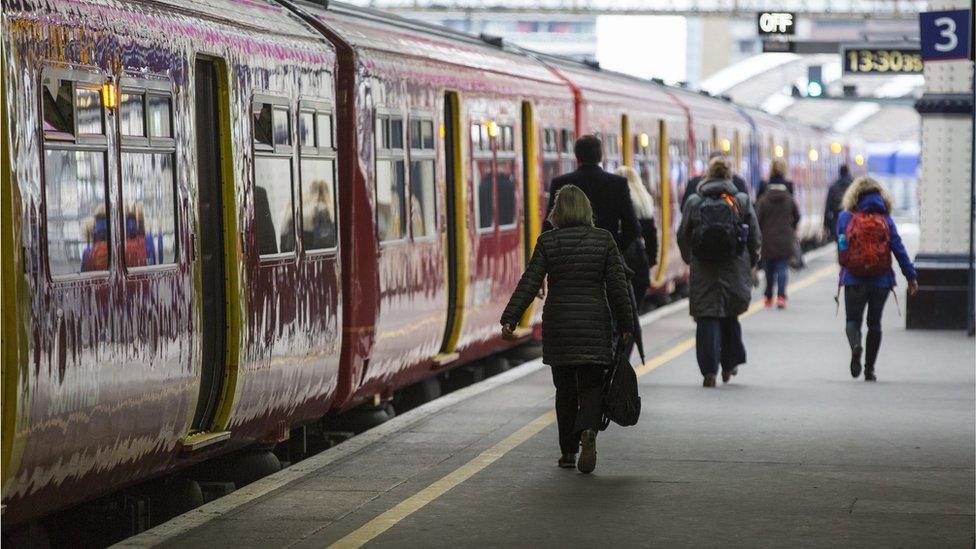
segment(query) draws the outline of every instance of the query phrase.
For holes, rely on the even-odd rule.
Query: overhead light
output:
[[[649,145],[649,135],[646,133],[641,133],[640,136],[640,146],[643,148],[647,148]]]
[[[782,146],[777,144],[774,148],[774,155],[778,158],[782,158],[784,155],[784,150]]]
[[[818,151],[814,149],[810,149],[808,152],[808,156],[811,162],[815,162],[819,159],[819,155]]]
[[[723,138],[720,143],[720,148],[722,152],[727,153],[731,150],[731,144],[729,140],[725,138]]]
[[[832,153],[837,154],[841,153],[842,151],[842,145],[838,142],[832,142],[830,145],[830,149]]]
[[[863,166],[865,162],[863,155],[859,154],[858,153],[855,157],[855,164],[859,166]]]

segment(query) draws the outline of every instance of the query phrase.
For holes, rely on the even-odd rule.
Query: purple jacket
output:
[[[890,233],[890,248],[898,262],[901,272],[907,280],[917,280],[917,273],[905,249],[894,222],[888,213],[884,200],[878,192],[870,192],[861,197],[855,209],[857,211],[883,214]],[[845,286],[854,285],[864,285],[889,288],[896,286],[895,272],[891,269],[885,274],[873,277],[857,277],[841,267],[840,276],[840,284]],[[846,235],[847,227],[852,218],[852,212],[844,210],[839,213],[837,225],[837,236]]]

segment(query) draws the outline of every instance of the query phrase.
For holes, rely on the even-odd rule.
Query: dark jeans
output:
[[[775,281],[777,288],[777,296],[786,298],[786,289],[788,278],[788,258],[781,259],[767,259],[764,266],[766,282],[765,295],[766,299],[771,299],[773,295],[773,287]]]
[[[556,389],[556,397],[555,404],[561,453],[578,453],[580,432],[587,429],[599,430],[602,416],[602,397],[605,366],[595,365],[581,365],[579,366],[557,366],[551,367],[553,382]]]
[[[845,286],[846,334],[852,350],[861,346],[861,327],[864,321],[864,313],[867,309],[867,324],[868,330],[865,348],[865,369],[873,372],[875,363],[880,347],[882,331],[881,323],[884,306],[891,288],[862,285]]]
[[[711,373],[717,375],[720,364],[724,371],[729,371],[746,362],[746,351],[742,340],[741,327],[737,317],[718,318],[714,317],[697,317],[696,345],[697,359],[702,375]]]

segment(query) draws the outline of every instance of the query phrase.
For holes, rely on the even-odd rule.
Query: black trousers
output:
[[[884,306],[891,288],[862,285],[853,285],[844,287],[845,295],[846,333],[850,346],[854,349],[861,346],[861,327],[864,322],[865,308],[867,312],[867,325],[868,329],[865,348],[866,355],[864,364],[867,371],[873,372],[876,359],[880,348],[882,329],[881,323]]]
[[[603,384],[606,366],[598,365],[579,365],[577,366],[557,366],[551,367],[553,383],[556,389],[555,405],[561,453],[577,454],[579,449],[580,432],[587,429],[599,430],[602,414],[602,400]]]
[[[731,370],[739,365],[746,362],[746,351],[742,340],[741,327],[737,317],[697,317],[696,344],[697,360],[702,374],[718,374],[719,364],[725,372]]]

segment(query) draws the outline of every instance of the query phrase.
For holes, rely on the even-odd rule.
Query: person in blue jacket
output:
[[[844,288],[846,319],[846,333],[852,352],[850,368],[853,378],[860,377],[862,348],[861,331],[866,308],[868,330],[865,344],[864,381],[876,381],[875,366],[881,342],[882,330],[881,322],[883,309],[888,296],[896,284],[896,278],[893,269],[876,276],[857,276],[842,266],[840,273],[840,283]],[[843,253],[848,247],[848,228],[857,212],[861,212],[882,215],[889,234],[888,242],[889,252],[895,256],[903,276],[908,280],[908,293],[913,296],[918,290],[917,273],[907,253],[891,216],[891,199],[878,182],[866,175],[856,179],[845,192],[842,203],[843,209],[839,214],[836,231],[838,250]]]

